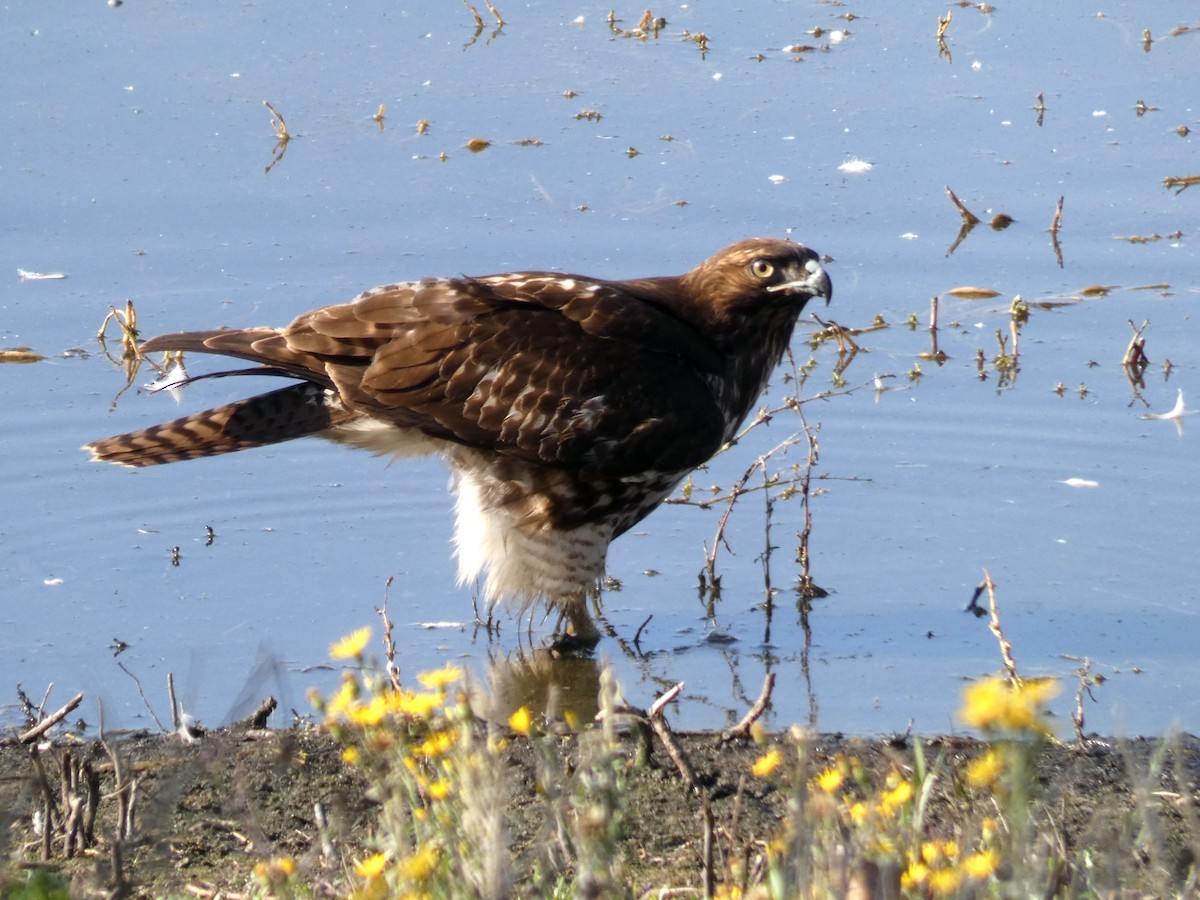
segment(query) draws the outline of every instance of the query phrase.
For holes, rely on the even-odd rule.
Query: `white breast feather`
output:
[[[611,525],[593,524],[565,531],[539,525],[528,515],[532,510],[488,505],[489,476],[476,468],[456,469],[454,488],[457,494],[455,539],[459,582],[465,585],[484,575],[484,598],[490,605],[500,601],[515,602],[521,609],[552,599],[561,611],[578,603],[583,611],[588,601],[597,595],[604,570],[606,551],[612,535]]]

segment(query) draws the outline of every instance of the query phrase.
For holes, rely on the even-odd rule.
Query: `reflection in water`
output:
[[[507,655],[493,655],[489,661],[486,685],[473,683],[470,701],[473,712],[482,719],[503,724],[518,709],[525,707],[538,719],[545,721],[572,720],[581,724],[592,722],[599,710],[598,697],[602,665],[595,658],[559,655],[544,650],[520,650]]]

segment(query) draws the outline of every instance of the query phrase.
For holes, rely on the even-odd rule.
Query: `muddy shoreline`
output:
[[[340,745],[320,727],[279,729],[217,730],[191,742],[178,736],[133,732],[83,742],[56,740],[34,749],[10,739],[0,745],[0,897],[39,867],[70,881],[72,896],[125,891],[126,896],[231,896],[253,887],[255,864],[289,856],[318,894],[345,894],[353,861],[366,854],[376,810],[360,772],[343,762]],[[676,735],[697,776],[696,788],[688,791],[675,764],[656,739],[647,758],[638,762],[637,741],[628,737],[622,743],[630,762],[622,852],[624,867],[636,895],[655,887],[697,887],[703,882],[704,809],[710,809],[722,852],[752,855],[779,829],[787,811],[787,795],[776,785],[747,775],[764,748],[751,741],[723,742],[718,734]],[[1066,844],[1119,848],[1125,853],[1153,829],[1158,848],[1143,864],[1170,870],[1157,875],[1182,882],[1194,860],[1195,837],[1185,819],[1200,782],[1200,740],[1186,735],[1172,739],[1092,740],[1083,745],[1048,745],[1037,754],[1035,774],[1043,813],[1054,817],[1056,832]],[[919,740],[926,757],[956,764],[981,753],[981,743],[961,737],[868,741],[827,734],[813,739],[813,764],[851,753],[876,773],[913,765],[913,740]],[[527,738],[513,737],[503,751],[511,782],[507,835],[515,872],[531,858],[545,811],[535,789],[538,749]],[[79,827],[68,859],[63,819],[46,839],[47,799],[63,814],[63,775],[80,783],[80,771],[96,781],[99,791],[90,837]],[[137,785],[129,832],[114,854],[119,817],[127,813],[114,790],[118,765]],[[567,736],[554,745],[569,768],[577,744]],[[934,810],[956,801],[953,783],[941,786]]]

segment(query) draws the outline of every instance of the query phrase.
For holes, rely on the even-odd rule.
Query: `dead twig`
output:
[[[1122,364],[1126,367],[1144,369],[1151,363],[1145,353],[1145,340],[1143,333],[1150,323],[1148,319],[1143,321],[1140,327],[1134,325],[1132,319],[1127,322],[1134,331],[1123,357]]]
[[[667,691],[652,704],[647,713],[651,726],[663,744],[683,778],[687,789],[695,788],[696,774],[682,747],[676,739],[665,719],[663,709],[683,691],[684,683],[680,682]]]
[[[1058,235],[1059,229],[1061,224],[1065,194],[1058,199],[1051,223],[1048,230],[1050,234],[1054,251],[1060,268],[1064,266],[1062,250],[1059,242]]]
[[[1177,196],[1189,187],[1200,183],[1200,175],[1191,175],[1189,176],[1169,176],[1164,179],[1164,185],[1167,189],[1178,188],[1176,191]]]
[[[387,671],[391,685],[397,691],[402,691],[400,667],[395,663],[396,649],[393,637],[393,624],[388,614],[389,590],[394,581],[394,576],[389,576],[386,581],[382,607],[375,608],[376,613],[381,617],[384,630],[383,637]]]
[[[271,124],[276,136],[277,142],[272,152],[273,156],[271,162],[264,170],[264,174],[268,174],[275,165],[280,162],[292,137],[285,120],[279,112],[265,98],[263,104],[269,111],[271,115]]]
[[[172,721],[172,726],[173,730],[178,731],[180,724],[180,719],[179,706],[177,701],[174,683],[173,672],[169,671],[167,675],[167,685]]]
[[[769,705],[776,677],[774,672],[768,672],[765,677],[762,689],[758,698],[743,718],[736,725],[722,733],[721,739],[723,743],[738,739],[745,739],[750,737],[751,727],[761,716],[765,712]]]
[[[707,898],[714,896],[715,890],[714,853],[714,817],[709,799],[706,796],[702,812],[703,818],[703,835],[704,889],[703,896]]]
[[[987,593],[990,616],[989,629],[998,641],[1009,683],[1014,688],[1019,688],[1024,681],[1019,674],[1015,660],[1012,654],[1012,644],[1003,634],[995,593],[994,583],[987,569],[984,569],[984,579],[983,586]]]
[[[118,667],[123,671],[134,681],[140,696],[143,702],[159,729],[165,733],[169,731],[163,725],[156,715],[145,694],[138,677],[131,672],[123,663],[118,662]],[[174,690],[171,687],[171,682],[169,679],[169,689]]]
[[[58,710],[19,736],[19,742],[24,744],[33,743],[55,725],[60,722],[76,708],[81,704],[84,694],[79,693]]]
[[[946,254],[948,258],[965,239],[981,220],[970,211],[949,186],[945,187],[947,195],[962,217],[963,223],[958,234]]]

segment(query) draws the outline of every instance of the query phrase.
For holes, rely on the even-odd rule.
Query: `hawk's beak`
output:
[[[785,282],[767,287],[766,291],[773,292],[785,291],[799,293],[809,297],[824,296],[827,306],[832,300],[832,284],[826,272],[816,259],[810,259],[805,262],[802,267],[798,266],[788,271],[789,279]]]

